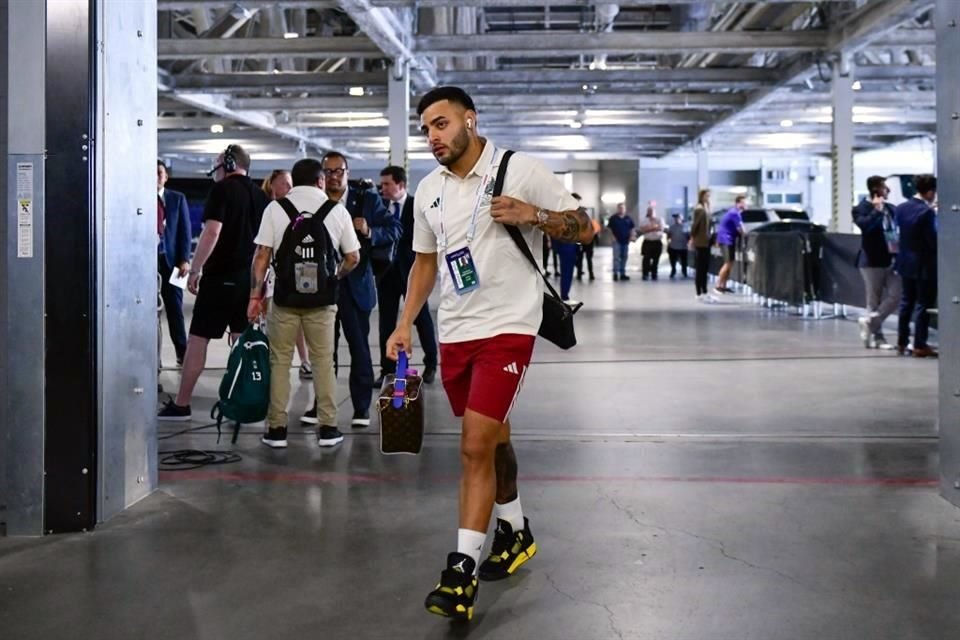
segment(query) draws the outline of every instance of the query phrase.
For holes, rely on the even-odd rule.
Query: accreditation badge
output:
[[[454,284],[455,289],[458,295],[463,295],[476,289],[480,286],[479,276],[471,253],[469,247],[464,248],[446,254],[445,258]]]

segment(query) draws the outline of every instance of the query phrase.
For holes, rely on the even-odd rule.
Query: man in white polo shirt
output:
[[[429,594],[424,605],[432,613],[460,619],[471,619],[478,586],[476,570],[484,581],[506,578],[537,552],[527,519],[523,516],[517,490],[517,462],[510,440],[510,416],[529,366],[542,315],[543,290],[540,276],[512,241],[504,225],[518,226],[534,255],[539,255],[544,234],[568,242],[591,242],[594,234],[590,219],[547,167],[527,155],[517,154],[510,159],[502,196],[491,197],[503,150],[477,134],[477,112],[471,98],[458,87],[439,87],[429,92],[418,105],[421,127],[440,166],[420,183],[415,196],[413,248],[417,255],[409,280],[403,314],[386,348],[394,360],[400,350],[411,351],[411,325],[432,291],[438,272],[441,280],[441,300],[438,314],[442,381],[455,415],[462,418],[460,506],[457,551],[449,554],[437,588]],[[480,565],[479,558],[493,508],[498,522],[490,556]]]
[[[262,444],[277,449],[287,447],[287,408],[290,391],[290,371],[294,347],[301,328],[307,344],[312,367],[318,422],[318,446],[327,447],[342,443],[343,437],[337,426],[336,382],[333,364],[334,335],[338,281],[321,282],[323,272],[341,279],[359,264],[360,244],[351,218],[344,206],[337,204],[326,214],[321,230],[326,229],[327,238],[319,238],[311,216],[321,212],[328,198],[323,189],[323,169],[319,160],[303,159],[296,163],[291,171],[293,187],[282,200],[271,202],[264,212],[260,228],[255,240],[257,246],[251,272],[251,289],[247,315],[251,322],[262,313],[265,275],[272,258],[278,256],[273,301],[268,315],[267,332],[270,342],[270,405],[267,417],[267,431],[261,439]],[[304,294],[297,285],[287,285],[294,268],[285,269],[285,255],[291,255],[291,261],[302,259],[296,279],[310,279],[311,265],[314,283]],[[296,226],[302,226],[305,234],[300,244],[280,249],[292,219],[295,226],[288,237],[292,243]],[[321,254],[322,240],[328,241],[324,255],[306,256],[306,252]],[[338,252],[343,260],[336,265]]]

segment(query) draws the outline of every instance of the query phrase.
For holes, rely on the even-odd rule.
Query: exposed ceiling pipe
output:
[[[734,31],[742,31],[746,28],[752,26],[759,15],[768,8],[762,4],[754,4],[742,17],[731,30]],[[720,55],[714,52],[707,55],[698,66],[704,67],[709,65]]]
[[[620,10],[619,5],[612,3],[604,3],[595,5],[595,26],[598,33],[612,32],[615,19]],[[607,54],[596,55],[588,67],[592,70],[595,69],[606,69]]]
[[[736,2],[729,5],[723,14],[708,31],[725,31],[734,25],[743,8],[742,3]],[[683,68],[697,67],[706,54],[690,54],[683,59],[677,66]],[[675,7],[676,11],[682,9],[682,7]]]
[[[413,52],[412,48],[413,34],[408,31],[404,32],[398,20],[391,10],[373,6],[369,0],[337,0],[340,6],[366,35],[389,57],[395,60],[409,63],[411,82],[418,90],[428,90],[436,85],[436,76],[434,67],[429,61]]]

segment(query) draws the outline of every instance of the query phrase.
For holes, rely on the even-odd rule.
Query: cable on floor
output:
[[[241,456],[231,451],[200,450],[192,449],[159,451],[159,471],[183,471],[194,470],[210,466],[216,466],[236,463],[242,460]],[[211,423],[184,429],[180,431],[158,437],[158,440],[167,440],[178,436],[216,427],[216,423]]]
[[[185,449],[173,451],[160,451],[159,467],[161,471],[185,471],[198,469],[210,466],[216,466],[236,463],[242,460],[241,456],[231,451],[209,451]]]

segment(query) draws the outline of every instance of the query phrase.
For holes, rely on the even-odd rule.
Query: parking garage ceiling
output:
[[[477,101],[482,132],[515,149],[599,158],[655,157],[700,145],[723,150],[789,149],[818,155],[830,152],[831,88],[834,82],[856,82],[856,148],[868,149],[935,132],[933,0],[904,0],[723,2],[638,0],[615,3],[489,0],[466,4],[447,0],[159,0],[160,150],[165,156],[204,161],[230,140],[248,144],[261,158],[289,157],[299,150],[338,149],[359,157],[387,158],[387,83],[392,59],[409,60],[414,108],[418,97],[437,84],[455,84],[466,88]],[[427,152],[411,112],[411,158],[424,157]]]

